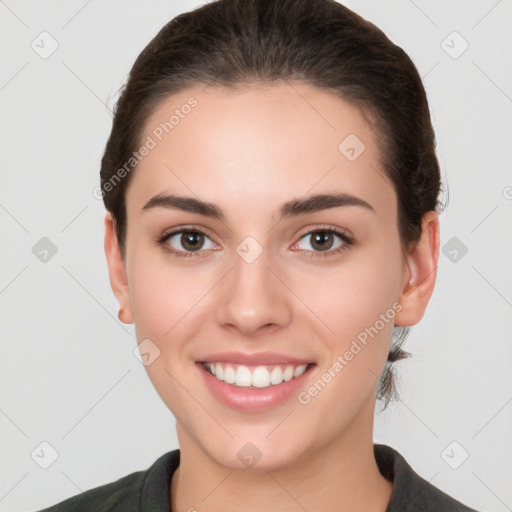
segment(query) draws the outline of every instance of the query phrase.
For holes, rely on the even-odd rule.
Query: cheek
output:
[[[141,337],[157,340],[164,337],[167,332],[172,328],[176,321],[175,319],[180,307],[180,303],[178,299],[178,294],[172,292],[173,288],[178,290],[180,283],[175,281],[172,289],[169,282],[156,274],[153,269],[147,268],[138,270],[137,275],[130,285],[130,300],[132,308],[134,321],[138,334],[138,340]]]
[[[205,295],[212,287],[204,271],[185,269],[183,265],[173,265],[158,257],[151,259],[144,254],[132,253],[132,259],[129,278],[130,282],[130,300],[138,343],[148,339],[158,347],[158,356],[145,369],[157,392],[175,416],[183,422],[188,422],[187,418],[200,415],[200,411],[195,411],[189,396],[182,386],[190,377],[190,352],[192,340],[201,338],[200,331],[203,321]],[[188,388],[192,389],[191,382]]]
[[[356,337],[360,332],[377,324],[384,337],[392,331],[395,311],[393,305],[399,296],[398,292],[401,275],[401,265],[398,254],[380,256],[383,252],[368,250],[353,255],[340,265],[304,278],[298,296],[307,297],[306,303],[309,307],[327,327],[332,335],[324,338],[334,345]],[[386,320],[384,327],[379,320],[384,313]],[[298,280],[294,288],[299,290]]]
[[[300,395],[299,403],[313,416],[323,414],[324,430],[334,432],[339,429],[339,422],[354,416],[364,401],[372,399],[389,352],[396,313],[401,309],[394,292],[397,288],[396,281],[400,268],[400,260],[395,258],[379,259],[370,253],[358,255],[354,262],[332,273],[329,279],[322,279],[323,286],[310,288],[312,283],[308,278],[309,288],[315,289],[315,294],[310,296],[309,306],[328,327],[331,333],[322,327],[324,346],[327,350],[319,365],[316,381]],[[330,414],[326,418],[324,410],[329,410]]]
[[[130,301],[138,340],[150,338],[163,350],[178,349],[179,341],[182,337],[184,328],[189,329],[197,324],[196,319],[204,309],[204,298],[215,282],[215,276],[205,267],[191,266],[181,263],[169,262],[165,254],[149,254],[140,250],[132,252],[132,257],[128,271]],[[187,331],[188,336],[194,334]],[[172,339],[173,343],[167,343]]]

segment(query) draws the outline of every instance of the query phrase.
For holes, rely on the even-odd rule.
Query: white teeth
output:
[[[248,387],[252,385],[252,378],[251,371],[246,366],[240,365],[236,371],[235,380],[235,385],[242,387]]]
[[[259,388],[270,387],[270,374],[268,370],[263,366],[261,366],[256,368],[252,374],[252,385]]]
[[[239,365],[236,369],[232,366],[228,364],[218,363],[205,363],[204,366],[209,372],[217,378],[229,384],[233,384],[240,387],[247,387],[266,388],[272,385],[278,385],[285,381],[289,381],[303,374],[306,370],[308,365],[306,364],[296,366],[288,365],[283,369],[279,366],[274,366],[270,372],[266,366],[258,366],[251,371],[247,366]]]
[[[270,376],[270,383],[273,385],[281,384],[283,381],[283,373],[280,367],[276,367],[271,371]]]
[[[307,367],[307,365],[300,365],[295,368],[293,375],[295,377],[297,377],[303,374],[305,371]]]
[[[285,381],[289,381],[293,378],[294,370],[293,366],[287,366],[284,372],[283,373],[283,378]]]
[[[224,382],[228,383],[229,384],[234,384],[236,379],[236,376],[234,368],[230,366],[227,366],[224,371]]]

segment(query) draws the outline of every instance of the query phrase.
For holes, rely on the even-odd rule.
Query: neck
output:
[[[393,485],[380,474],[373,452],[373,408],[364,412],[365,421],[354,421],[341,436],[301,457],[285,468],[271,471],[240,471],[220,465],[203,451],[200,446],[177,425],[180,444],[180,466],[173,475],[171,487],[171,504],[173,512],[184,512],[196,510],[203,512],[228,512],[241,511],[253,512],[269,509],[277,512],[295,510],[336,510],[340,512],[363,510],[370,512],[385,512],[391,497]]]

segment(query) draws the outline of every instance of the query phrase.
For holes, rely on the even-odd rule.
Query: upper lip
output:
[[[268,365],[289,364],[294,365],[309,364],[313,362],[311,360],[301,359],[273,352],[247,353],[230,351],[228,352],[214,353],[197,360],[200,362],[227,362],[244,365]]]

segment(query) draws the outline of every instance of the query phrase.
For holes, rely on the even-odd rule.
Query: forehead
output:
[[[261,210],[261,200],[279,205],[288,198],[330,191],[338,191],[360,195],[373,200],[376,209],[393,207],[396,203],[393,188],[382,168],[374,131],[357,108],[339,97],[303,83],[286,82],[281,84],[246,86],[237,88],[195,87],[184,90],[165,99],[147,119],[140,143],[153,146],[138,165],[129,187],[127,201],[135,201],[139,207],[151,197],[162,192],[196,195],[208,201],[247,204],[254,202]]]

